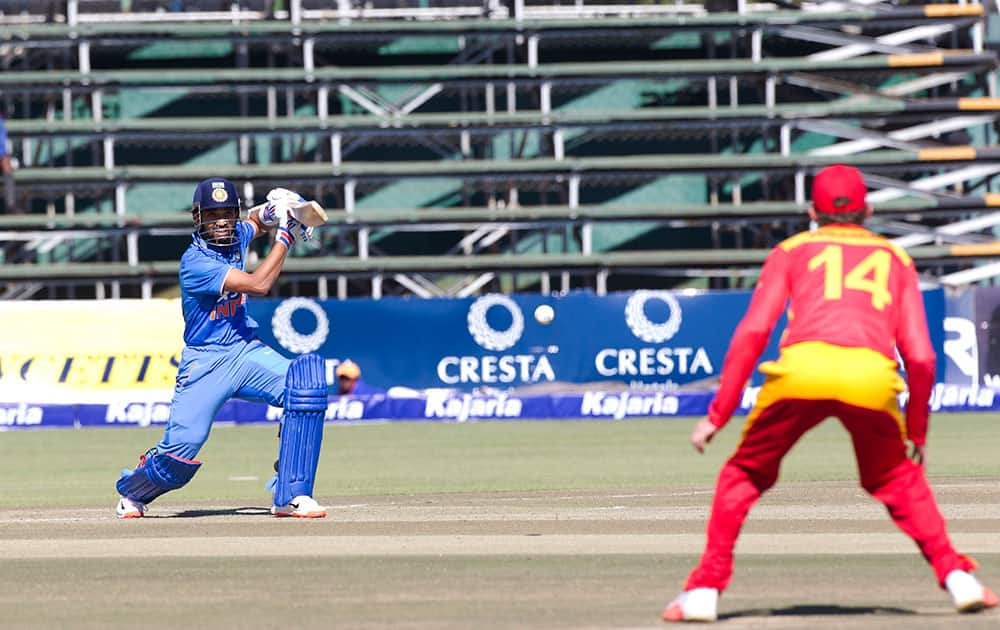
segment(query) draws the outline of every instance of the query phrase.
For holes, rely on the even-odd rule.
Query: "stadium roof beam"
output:
[[[960,81],[966,76],[966,72],[937,72],[903,81],[874,90],[865,86],[849,82],[840,78],[836,79],[802,73],[793,73],[781,78],[783,82],[789,84],[824,92],[830,92],[849,95],[845,103],[864,101],[877,97],[886,98],[901,98],[907,95]]]
[[[873,204],[879,205],[912,193],[916,191],[934,191],[943,187],[963,183],[972,179],[989,177],[1000,172],[1000,165],[995,164],[970,164],[958,169],[895,185],[889,182],[887,186],[877,191],[868,193],[868,201]],[[887,179],[883,178],[880,183],[887,183]]]
[[[53,70],[9,72],[0,74],[0,88],[12,92],[36,89],[48,90],[73,87],[87,90],[136,87],[181,86],[191,89],[198,87],[208,91],[228,91],[234,86],[269,88],[278,85],[300,85],[328,83],[410,83],[433,82],[467,84],[516,81],[521,83],[560,82],[613,82],[625,78],[749,76],[769,76],[800,72],[826,73],[886,71],[933,72],[959,68],[965,71],[988,71],[997,65],[997,53],[935,52],[906,55],[872,55],[836,61],[813,61],[807,58],[719,59],[680,61],[648,61],[632,64],[615,61],[583,63],[423,66],[287,68],[221,68],[177,69],[152,72],[148,70],[107,70],[87,72]]]
[[[582,127],[593,128],[634,124],[686,128],[699,125],[728,128],[790,125],[802,128],[822,121],[875,118],[888,115],[929,117],[966,112],[986,112],[993,116],[1000,114],[1000,99],[983,97],[904,100],[873,98],[862,101],[819,103],[787,103],[769,107],[765,105],[743,105],[737,108],[699,107],[674,107],[604,110],[569,110],[502,112],[455,112],[409,113],[405,115],[300,116],[288,117],[164,117],[133,119],[5,120],[9,136],[16,138],[109,137],[113,139],[169,139],[186,133],[198,138],[220,134],[227,136],[245,133],[396,133],[407,130],[422,133],[438,130],[455,133],[461,130],[476,132],[502,132],[506,130],[557,127]]]
[[[844,10],[761,11],[709,13],[695,4],[679,15],[672,5],[646,5],[638,3],[593,7],[567,7],[573,15],[552,16],[552,7],[526,7],[522,19],[469,17],[472,11],[483,12],[482,4],[471,6],[463,15],[462,7],[447,7],[442,19],[378,20],[378,12],[371,9],[333,10],[304,10],[298,22],[271,20],[263,12],[219,12],[149,13],[144,20],[142,15],[79,13],[76,23],[15,23],[7,16],[0,17],[0,23],[7,22],[0,39],[20,42],[113,39],[130,38],[134,39],[265,38],[297,36],[332,37],[375,35],[504,35],[590,32],[603,30],[658,31],[716,31],[730,29],[786,29],[791,25],[841,25],[851,23],[878,26],[900,23],[948,22],[977,20],[985,15],[984,6],[977,4],[962,4],[862,9],[853,6]],[[424,10],[420,17],[429,17]]]
[[[395,162],[287,163],[268,165],[219,165],[212,169],[218,176],[244,181],[333,183],[354,180],[382,181],[392,179],[434,177],[452,177],[472,180],[549,179],[553,176],[600,174],[624,174],[641,177],[683,172],[719,173],[734,172],[794,172],[842,163],[876,171],[925,171],[930,168],[959,166],[971,163],[982,165],[1000,163],[1000,146],[957,146],[923,149],[916,151],[880,150],[847,156],[832,156],[801,154],[682,154],[568,158],[562,159],[543,158],[519,160],[426,160]],[[108,187],[134,182],[199,181],[205,172],[203,166],[120,166],[112,167],[23,168],[15,171],[14,178],[19,186]]]
[[[952,171],[948,174],[961,173],[958,179],[949,179],[949,183],[944,183],[928,189],[925,184],[921,183],[923,180],[906,181],[891,177],[869,173],[864,175],[866,183],[870,189],[875,188],[876,192],[869,192],[870,196],[877,195],[880,200],[895,199],[906,196],[915,196],[919,198],[930,200],[942,200],[946,203],[953,200],[966,198],[966,196],[958,193],[940,189],[946,186],[963,182],[973,178],[988,175],[982,175],[978,172],[960,173],[963,169]],[[883,208],[886,204],[880,203],[878,207]],[[883,190],[892,191],[887,193],[882,193]],[[895,201],[888,201],[889,206]]]
[[[994,228],[1000,224],[1000,212],[993,212],[986,215],[952,223],[935,228],[929,228],[925,226],[913,226],[915,232],[892,240],[901,247],[911,247],[931,242],[963,241],[961,237],[969,233]]]
[[[557,223],[579,221],[605,222],[624,221],[666,221],[676,226],[698,221],[787,219],[806,216],[807,204],[788,202],[750,202],[741,204],[675,204],[620,206],[597,205],[565,206],[523,206],[502,208],[448,207],[410,209],[357,209],[353,212],[330,212],[328,226],[373,226],[478,225],[487,222],[511,224],[526,223]],[[179,211],[120,215],[91,213],[70,215],[0,215],[0,238],[14,238],[18,232],[29,231],[50,232],[62,230],[83,231],[136,230],[156,236],[156,229],[191,228],[190,213]],[[877,204],[877,216],[931,215],[940,216],[986,210],[1000,207],[1000,194],[988,194],[984,196],[937,197],[918,190],[925,198],[896,199]],[[875,185],[896,185],[895,181],[879,178]]]
[[[997,238],[991,233],[985,234],[980,232],[987,230],[1000,222],[1000,217],[994,215],[975,220],[971,225],[961,230],[954,229],[955,223],[942,227],[953,228],[941,231],[941,227],[935,228],[901,221],[888,220],[884,218],[877,223],[877,231],[884,235],[894,235],[901,238],[912,235],[929,236],[929,240],[922,242],[933,242],[937,244],[953,243],[958,244],[970,244],[990,242]],[[899,238],[893,241],[899,243]]]
[[[909,42],[921,38],[915,37],[907,42],[885,41],[885,36],[874,38],[857,35],[850,35],[834,30],[803,26],[779,29],[777,33],[786,38],[835,46],[836,48],[809,55],[809,58],[817,60],[843,59],[871,52],[883,54],[907,54],[935,51],[936,47],[925,45],[914,45]],[[942,34],[952,31],[956,26],[949,24],[937,26],[941,30],[936,34]]]
[[[936,49],[925,45],[913,45],[913,41],[927,41],[956,30],[956,24],[922,24],[915,27],[875,37],[845,37],[832,32],[815,29],[808,29],[809,36],[804,36],[805,29],[787,29],[780,32],[786,36],[796,35],[805,40],[838,45],[838,47],[808,55],[809,59],[819,62],[847,59],[874,52],[883,53],[890,52],[894,54],[908,54],[932,51]]]
[[[876,51],[883,51],[885,46],[898,47],[910,44],[914,41],[931,39],[955,30],[952,26],[923,23],[915,27],[873,38],[859,38],[863,41],[847,43],[841,46],[811,54],[807,58],[817,62],[848,59]],[[962,79],[962,75],[957,73],[939,73],[913,79],[878,89],[876,93],[889,97],[897,97]],[[794,75],[784,78],[787,83],[796,84],[821,90],[830,90],[853,95],[854,100],[869,98],[871,91],[867,87],[854,85],[842,80],[832,80],[811,75]],[[976,39],[976,51],[981,52],[981,37]],[[814,38],[824,31],[811,30]],[[905,46],[904,50],[917,51],[914,46]]]
[[[956,116],[886,132],[849,126],[842,123],[821,120],[813,121],[803,121],[797,126],[802,130],[838,136],[852,140],[810,151],[814,155],[848,155],[883,147],[889,147],[904,150],[920,150],[921,146],[912,141],[955,131],[967,129],[976,125],[989,124],[994,120],[994,116]]]
[[[423,272],[428,273],[539,271],[583,271],[657,269],[687,270],[714,267],[738,267],[759,266],[771,250],[755,249],[728,250],[621,251],[590,255],[569,253],[543,254],[456,256],[390,256],[348,259],[339,257],[293,258],[285,262],[283,276],[355,274],[363,275]],[[179,263],[175,261],[157,261],[130,265],[126,263],[60,263],[43,265],[29,264],[0,266],[0,282],[14,282],[56,280],[113,280],[152,278],[176,278]],[[1000,240],[987,243],[940,246],[915,247],[908,251],[914,259],[923,263],[951,262],[993,259],[1000,254]]]
[[[939,278],[939,282],[944,285],[951,286],[961,286],[984,280],[994,278],[1000,276],[1000,261],[975,267],[964,270],[944,275]]]

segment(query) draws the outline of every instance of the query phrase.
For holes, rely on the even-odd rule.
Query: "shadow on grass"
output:
[[[253,516],[270,515],[270,509],[266,507],[240,507],[238,508],[214,509],[201,509],[187,510],[170,515],[159,516],[159,518],[191,518],[215,516]]]
[[[718,615],[720,620],[759,617],[801,616],[805,617],[812,616],[862,616],[866,615],[903,616],[917,615],[915,611],[901,608],[874,606],[862,606],[848,607],[829,604],[817,604],[813,605],[802,605],[771,609],[756,609],[736,611]]]

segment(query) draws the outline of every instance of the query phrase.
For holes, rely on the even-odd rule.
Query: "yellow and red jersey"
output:
[[[906,420],[909,438],[922,444],[926,435],[929,398],[934,376],[935,356],[931,345],[915,268],[911,258],[901,248],[862,227],[848,224],[835,224],[795,235],[775,247],[766,260],[748,310],[734,334],[724,363],[719,390],[710,408],[709,419],[720,428],[728,421],[740,399],[741,391],[766,345],[774,326],[787,306],[788,324],[781,340],[782,349],[807,342],[821,342],[841,347],[870,349],[894,361],[896,348],[905,363],[910,396]]]

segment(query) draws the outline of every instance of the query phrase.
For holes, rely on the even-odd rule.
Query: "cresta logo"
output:
[[[313,300],[299,297],[285,299],[275,310],[271,321],[273,332],[280,345],[291,352],[301,354],[312,352],[320,348],[327,338],[330,330],[328,317],[322,307]],[[292,316],[300,309],[304,309],[314,316],[316,320],[315,330],[308,334],[299,333],[292,322]]]
[[[678,333],[682,320],[682,310],[679,302],[670,292],[642,290],[634,293],[628,298],[625,308],[625,321],[633,334],[648,345],[644,347],[602,348],[594,356],[594,368],[603,377],[616,378],[641,376],[671,379],[675,377],[692,378],[699,374],[710,375],[714,373],[711,358],[704,346],[667,346],[663,344]],[[660,302],[668,307],[669,313],[663,323],[655,323],[646,315],[645,307],[651,302]]]
[[[507,296],[499,294],[487,294],[476,299],[470,306],[467,317],[468,329],[475,342],[487,350],[502,351],[514,346],[520,339],[524,330],[524,315],[516,302]],[[487,321],[487,311],[496,306],[506,309],[511,317],[511,325],[505,331],[499,331],[493,328]]]
[[[682,312],[680,304],[674,296],[668,291],[660,291],[640,290],[631,295],[627,301],[625,308],[625,316],[627,325],[636,337],[648,343],[661,343],[673,337],[679,330],[682,320]],[[655,300],[662,301],[668,306],[670,313],[666,321],[662,323],[654,323],[649,319],[644,310],[647,303]]]

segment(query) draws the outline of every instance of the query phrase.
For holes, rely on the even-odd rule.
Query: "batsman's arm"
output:
[[[227,273],[223,286],[223,291],[245,293],[255,296],[263,296],[268,294],[279,276],[290,246],[284,241],[277,238],[269,253],[255,270],[249,273],[238,269],[232,269]]]
[[[261,220],[259,208],[255,207],[249,211],[247,221],[254,227],[254,239],[271,230],[276,227],[277,223],[273,225],[267,225]]]

